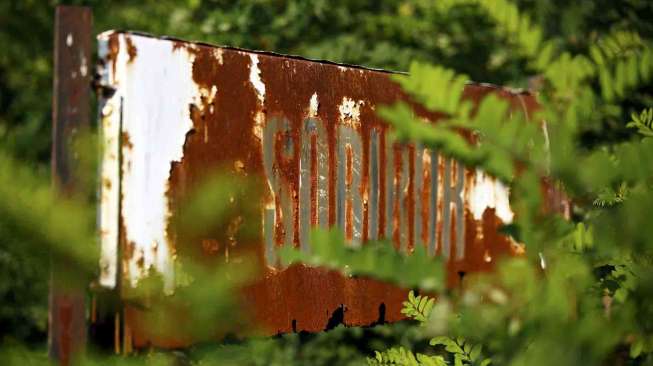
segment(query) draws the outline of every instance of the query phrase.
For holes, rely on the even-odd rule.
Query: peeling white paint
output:
[[[120,93],[114,93],[111,97],[100,100],[101,117],[100,122],[100,131],[102,143],[99,192],[101,204],[99,208],[100,254],[100,271],[99,284],[104,287],[115,289],[117,282],[119,227],[119,202],[120,196],[119,185],[119,149],[121,98]],[[113,87],[114,76],[111,72],[111,66],[103,68],[99,70],[101,86]],[[104,34],[98,37],[98,54],[100,58],[106,59],[109,51],[108,42],[108,35]],[[116,73],[120,70],[116,69]]]
[[[193,127],[188,105],[198,100],[200,92],[195,84],[187,82],[192,79],[192,63],[194,56],[185,49],[174,52],[172,43],[132,35],[131,40],[139,53],[126,67],[127,78],[121,88],[124,94],[123,118],[123,134],[129,134],[130,147],[123,142],[122,211],[127,243],[134,242],[134,253],[143,252],[144,268],[139,267],[136,255],[128,263],[132,287],[151,266],[163,274],[166,290],[172,290],[174,284],[171,245],[166,234],[169,214],[167,193],[172,161],[181,161],[186,135]],[[120,45],[125,52],[128,47]],[[151,250],[155,244],[158,250]]]
[[[494,208],[496,216],[500,218],[504,224],[511,223],[513,219],[514,215],[509,203],[509,188],[494,178],[488,175],[481,170],[477,169],[472,186],[470,189],[470,196],[468,200],[472,214],[476,220],[481,220],[484,212],[488,208]]]
[[[222,65],[223,63],[223,52],[222,48],[216,48],[213,50],[213,54],[216,58],[219,64]]]
[[[353,127],[360,127],[360,107],[365,104],[363,100],[355,101],[352,99],[347,97],[343,97],[342,101],[338,108],[340,116],[340,120],[343,124],[347,124]]]
[[[254,54],[249,54],[251,62],[250,65],[250,72],[249,76],[250,82],[255,90],[256,91],[259,107],[263,106],[265,101],[265,85],[261,79],[260,74],[261,72],[258,66],[259,61],[258,59],[258,55]],[[263,139],[263,129],[265,122],[265,113],[259,108],[254,117],[255,121],[252,132],[261,144]],[[220,60],[222,57],[222,53],[220,50]]]
[[[319,103],[317,93],[314,93],[311,97],[309,103],[309,117],[316,117],[318,113]]]
[[[218,88],[200,91],[196,84],[187,82],[192,79],[192,63],[195,56],[185,48],[173,50],[173,43],[135,35],[128,35],[139,53],[130,63],[124,35],[119,36],[119,52],[117,56],[115,72],[109,79],[114,81],[112,86],[117,90],[112,99],[122,100],[122,178],[121,185],[122,201],[121,211],[127,245],[132,246],[134,255],[130,258],[123,258],[123,270],[130,285],[135,286],[152,268],[163,275],[166,292],[172,291],[174,286],[174,269],[172,244],[166,234],[169,215],[167,192],[172,162],[182,160],[186,134],[194,127],[189,114],[189,104],[198,102],[202,94],[211,99],[215,97]],[[117,234],[112,234],[103,243],[103,257],[112,255],[117,244]],[[99,40],[107,42],[110,34],[101,34]],[[107,65],[110,74],[113,65]],[[107,168],[116,169],[110,163]],[[112,138],[116,138],[114,129]],[[111,153],[117,156],[117,150]]]
[[[258,99],[260,104],[263,105],[265,100],[265,85],[262,81],[260,75],[261,72],[258,66],[259,61],[258,59],[258,55],[254,54],[250,54],[251,63],[250,64],[250,71],[249,78],[252,85],[256,91]]]

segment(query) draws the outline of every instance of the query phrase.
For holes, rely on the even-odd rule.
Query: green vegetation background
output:
[[[523,54],[514,51],[514,40],[501,36],[493,30],[494,24],[484,11],[473,5],[456,6],[444,14],[427,0],[398,1],[322,0],[190,1],[87,1],[65,2],[93,7],[95,33],[110,29],[128,29],[213,43],[299,55],[314,58],[396,70],[408,70],[411,61],[439,64],[467,75],[474,81],[495,83],[519,88],[538,87],[539,76],[532,73]],[[46,180],[49,175],[52,72],[53,20],[55,0],[0,1],[0,148]],[[559,48],[574,53],[586,53],[603,36],[620,29],[635,31],[644,39],[653,39],[653,5],[647,0],[548,1],[517,0],[517,6],[545,31],[545,38],[555,39]],[[0,341],[14,340],[37,348],[44,346],[47,317],[47,265],[34,257],[47,257],[47,251],[20,241],[0,224]],[[338,329],[320,336],[285,336],[271,343],[264,342],[256,349],[265,350],[263,364],[275,357],[279,357],[279,364],[306,359],[314,362],[357,361],[374,350],[397,344],[411,344],[415,337],[409,327],[401,324],[392,328],[366,329]],[[625,123],[631,113],[653,105],[650,84],[639,87],[620,102],[621,108],[617,115],[606,115],[601,124],[581,133],[581,142],[588,148],[630,139],[634,132],[626,128]],[[14,172],[5,171],[0,174],[11,176]],[[227,352],[237,352],[237,346]]]

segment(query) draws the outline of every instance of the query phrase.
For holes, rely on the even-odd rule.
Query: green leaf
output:
[[[644,342],[641,338],[636,340],[631,344],[629,354],[630,358],[636,358],[641,354],[644,344]]]
[[[460,354],[455,354],[454,357],[454,365],[457,366],[463,366],[463,362],[461,357]]]
[[[451,344],[455,344],[455,342],[450,338],[446,336],[440,336],[432,338],[429,342],[430,346],[443,345],[447,346]]]
[[[478,344],[472,347],[470,354],[470,358],[472,362],[476,362],[478,359],[481,353],[482,349],[482,345]]]

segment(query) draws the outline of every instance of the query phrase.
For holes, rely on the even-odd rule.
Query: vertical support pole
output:
[[[58,192],[65,196],[74,196],[80,189],[75,167],[76,159],[73,149],[73,139],[90,126],[90,94],[92,13],[90,8],[71,6],[57,6],[55,15],[53,85],[53,112],[52,116],[53,138],[51,167],[53,185]],[[68,366],[74,359],[75,355],[81,354],[85,349],[86,337],[86,284],[81,281],[72,281],[76,275],[68,272],[66,263],[53,261],[51,267],[49,303],[49,320],[48,339],[49,355],[56,363]]]

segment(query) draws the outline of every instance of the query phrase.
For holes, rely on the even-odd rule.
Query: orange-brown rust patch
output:
[[[131,141],[129,133],[126,131],[122,131],[121,134],[121,142],[122,148],[130,150],[133,149],[133,144]]]
[[[202,241],[202,245],[203,253],[210,256],[215,255],[219,252],[220,248],[220,245],[218,241],[214,239],[205,239],[203,240]]]
[[[439,181],[437,185],[438,192],[437,194],[439,198],[444,196],[443,192],[445,188],[443,183],[444,171],[444,158],[438,158],[438,173]],[[436,242],[438,243],[436,251],[436,255],[442,255],[442,245],[441,245],[443,237],[443,220],[439,219],[436,224]],[[436,209],[441,216],[444,211],[442,199],[438,199]]]
[[[118,33],[114,33],[109,36],[108,43],[108,50],[107,59],[111,64],[112,72],[114,76],[116,73],[116,66],[117,58],[120,48],[119,35]]]
[[[394,166],[389,168],[394,169],[394,174],[395,180],[393,186],[387,188],[395,191],[392,204],[393,206],[393,214],[391,223],[389,223],[393,229],[392,234],[392,239],[396,249],[400,249],[400,236],[401,226],[400,215],[403,193],[401,189],[402,171],[402,160],[401,147],[397,144],[393,146],[393,160]]]
[[[435,213],[431,212],[431,195],[435,193],[431,191],[431,167],[430,163],[433,158],[430,154],[428,159],[424,162],[423,156],[418,156],[418,159],[423,160],[422,170],[423,168],[422,177],[423,175],[422,192],[417,198],[421,203],[421,211],[417,214],[421,214],[420,221],[421,219],[422,236],[415,240],[421,240],[421,243],[426,247],[431,244],[429,241],[429,231],[430,233],[429,218]]]
[[[254,114],[257,110],[256,96],[253,89],[248,86],[249,56],[236,52],[225,53],[222,65],[214,56],[213,47],[199,46],[192,49],[195,56],[193,67],[193,80],[200,89],[209,90],[215,87],[221,91],[211,100],[202,97],[199,105],[189,105],[189,113],[193,122],[193,132],[187,134],[182,161],[172,165],[168,191],[171,215],[176,215],[179,203],[209,175],[219,168],[230,167],[231,173],[249,177],[258,182],[262,188],[264,183],[261,179],[262,167],[261,144],[252,133],[254,122]],[[257,247],[240,229],[242,222],[235,219],[248,220],[247,225],[261,226],[256,219],[251,217],[242,218],[246,214],[245,209],[237,204],[232,218],[219,225],[224,225],[222,230],[210,230],[216,236],[208,239],[227,244],[236,242],[243,247]],[[197,251],[192,248],[201,243],[193,243],[193,238],[177,235],[173,227],[169,227],[169,236],[175,238],[175,245],[180,255],[196,255]],[[213,262],[216,256],[202,256],[201,261]],[[194,132],[208,130],[209,138]],[[264,202],[262,197],[247,197],[251,200]],[[262,249],[258,255],[262,259]]]
[[[562,188],[560,184],[555,182],[550,179],[545,177],[546,178],[541,179],[541,194],[543,198],[542,213],[557,213],[568,219],[570,218],[571,212],[571,204],[569,199]]]
[[[128,59],[128,63],[131,63],[136,58],[137,54],[137,49],[133,43],[133,42],[130,36],[126,35],[125,36],[125,40],[127,47]]]
[[[142,249],[139,254],[139,256],[136,262],[137,268],[138,268],[142,271],[145,270],[145,257],[144,252]]]
[[[414,248],[415,242],[419,239],[414,237],[415,220],[420,219],[415,217],[414,213],[415,203],[415,178],[416,180],[415,171],[415,154],[416,148],[411,145],[407,146],[409,153],[408,169],[409,179],[405,211],[408,218],[408,241],[407,248],[411,253]]]
[[[119,231],[118,235],[119,241],[119,246],[120,260],[118,264],[119,268],[119,279],[120,283],[128,282],[129,276],[129,268],[128,263],[133,257],[135,249],[135,245],[134,242],[129,242],[126,235],[126,227],[125,229],[122,213],[119,213]],[[122,296],[125,292],[125,285],[120,286]],[[123,198],[121,191],[121,202]]]
[[[135,249],[136,247],[134,242],[132,241],[127,241],[125,246],[125,250],[123,253],[123,257],[127,259],[128,258],[132,258],[134,257]]]
[[[186,49],[188,44],[187,43],[173,40],[172,43],[173,44],[172,48],[173,52],[178,50],[185,49]]]

